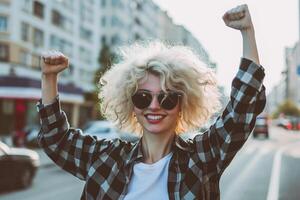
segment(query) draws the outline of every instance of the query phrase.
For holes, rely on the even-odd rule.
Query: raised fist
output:
[[[41,69],[43,74],[46,75],[53,74],[57,75],[60,72],[69,67],[69,59],[65,55],[60,52],[56,51],[46,51],[48,52],[44,52],[41,57]]]
[[[238,6],[228,11],[223,15],[223,19],[226,25],[229,27],[239,30],[245,30],[253,27],[253,25],[251,19],[250,13],[246,4],[245,4]]]

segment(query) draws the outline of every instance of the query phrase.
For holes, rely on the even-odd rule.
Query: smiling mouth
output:
[[[154,115],[148,114],[146,115],[145,116],[145,117],[149,123],[158,123],[162,121],[165,117],[165,115]]]

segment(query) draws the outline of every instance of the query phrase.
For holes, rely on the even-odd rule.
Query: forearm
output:
[[[57,95],[58,94],[57,83],[57,75],[52,74],[50,75],[46,75],[42,74],[41,84],[42,92],[42,103],[45,104],[50,104],[54,99]]]
[[[247,59],[243,58],[241,61],[238,73],[232,82],[231,96],[229,102],[220,116],[209,130],[210,143],[214,152],[214,156],[218,161],[218,167],[220,174],[226,168],[240,148],[242,147],[254,127],[256,116],[260,114],[263,110],[266,102],[265,92],[265,88],[263,85],[264,71],[262,67]]]
[[[241,30],[241,32],[243,40],[243,57],[253,61],[254,62],[258,65],[260,65],[260,63],[258,53],[255,36],[255,32],[253,28],[249,28],[245,30]]]

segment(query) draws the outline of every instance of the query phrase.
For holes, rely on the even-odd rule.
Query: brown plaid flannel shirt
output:
[[[168,186],[169,199],[174,200],[185,199],[189,200],[192,199],[215,200],[220,199],[219,184],[220,177],[225,169],[238,151],[246,141],[255,124],[256,117],[263,109],[265,105],[265,89],[262,83],[264,76],[264,69],[249,60],[242,58],[238,72],[232,83],[231,97],[227,106],[211,127],[205,133],[197,135],[193,140],[184,141],[180,137],[176,136],[172,147],[173,155],[169,163]],[[113,140],[97,140],[93,137],[83,135],[80,129],[70,128],[65,113],[61,110],[58,95],[54,102],[49,105],[43,105],[40,99],[37,105],[38,111],[40,115],[41,126],[41,130],[38,137],[39,144],[53,161],[62,168],[70,173],[86,182],[81,198],[90,200],[99,199],[109,200],[112,199],[123,199],[126,194],[132,173],[134,164],[143,160],[143,156],[140,142],[134,144],[117,139]]]

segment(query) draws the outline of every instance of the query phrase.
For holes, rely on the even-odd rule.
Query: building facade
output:
[[[42,0],[0,0],[0,122],[0,135],[9,134],[16,130],[21,130],[25,127],[39,123],[35,105],[41,95],[40,82],[41,76],[39,58],[44,50],[59,50],[70,58],[70,68],[59,75],[59,92],[62,105],[68,116],[71,125],[81,127],[89,119],[96,118],[95,113],[96,106],[85,99],[85,95],[95,90],[94,80],[95,72],[100,66],[98,61],[101,48],[105,44],[114,49],[119,46],[129,44],[137,40],[168,39],[174,43],[189,45],[202,55],[202,60],[209,66],[215,66],[210,60],[208,54],[194,36],[182,26],[174,24],[171,18],[152,1],[138,0],[54,0],[50,1]]]

